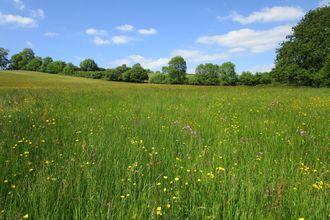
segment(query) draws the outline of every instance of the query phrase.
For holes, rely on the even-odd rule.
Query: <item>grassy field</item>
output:
[[[96,80],[22,71],[0,71],[0,219],[142,219],[228,219],[232,220],[257,219],[314,219],[321,220],[330,219],[330,89],[282,87],[226,87],[136,84]]]

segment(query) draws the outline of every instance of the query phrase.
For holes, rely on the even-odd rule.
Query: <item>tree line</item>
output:
[[[226,86],[245,85],[249,86],[273,84],[274,85],[290,85],[324,87],[330,87],[330,6],[326,6],[309,11],[296,26],[292,27],[292,33],[286,37],[286,41],[282,42],[276,51],[275,66],[270,72],[258,72],[254,74],[248,71],[243,71],[239,76],[235,70],[235,65],[231,62],[225,62],[221,65],[209,63],[201,64],[196,67],[195,74],[187,76],[187,69],[186,62],[183,57],[179,56],[174,57],[169,61],[167,66],[163,66],[161,71],[157,71],[149,79],[148,73],[154,73],[148,69],[144,69],[139,63],[135,64],[131,67],[128,67],[124,64],[115,68],[107,69],[98,67],[94,60],[90,59],[83,60],[78,67],[70,63],[66,63],[63,61],[55,61],[50,57],[41,58],[35,55],[32,49],[28,48],[23,49],[20,53],[12,55],[8,60],[9,49],[0,48],[0,69],[39,71],[47,73],[84,77],[114,81],[137,82],[144,82],[149,80],[149,83],[162,84],[181,84],[204,85],[219,85]]]

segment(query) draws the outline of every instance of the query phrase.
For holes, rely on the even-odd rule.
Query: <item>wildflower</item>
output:
[[[162,178],[166,179],[169,177],[165,176]]]
[[[8,183],[8,180],[4,180],[4,183]]]
[[[16,186],[15,185],[11,185],[11,188],[15,188]]]
[[[162,190],[165,192],[168,190],[165,188]]]
[[[178,181],[179,181],[179,178],[176,178],[173,180]]]
[[[169,204],[167,204],[166,207],[169,208],[172,206]]]
[[[305,220],[305,218],[298,218],[298,220]]]
[[[27,219],[29,217],[27,213],[26,215],[23,216],[23,219]]]
[[[157,211],[161,211],[161,207],[157,207]]]
[[[121,197],[120,195],[120,198],[124,198],[123,194]]]
[[[160,183],[155,184],[158,185],[158,186],[162,184]]]

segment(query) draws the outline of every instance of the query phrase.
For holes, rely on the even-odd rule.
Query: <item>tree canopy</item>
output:
[[[87,59],[83,60],[80,64],[80,66],[81,70],[86,71],[94,71],[98,70],[98,66],[93,59]]]
[[[320,78],[320,77],[317,73],[323,68],[328,58],[327,57],[330,53],[330,6],[322,7],[309,11],[301,20],[297,25],[292,28],[292,34],[286,37],[287,41],[281,43],[281,47],[276,50],[277,55],[275,61],[275,67],[272,71],[272,75],[278,82],[298,85],[311,86],[315,84],[315,77]]]
[[[7,49],[3,49],[5,48],[0,47],[0,67],[1,69],[5,69],[8,63],[10,63],[10,62],[8,58],[9,50]]]
[[[186,62],[183,57],[179,56],[174,56],[168,63],[169,65],[167,70],[168,72],[167,78],[169,83],[172,84],[182,84],[185,82],[186,78],[186,71],[187,67],[186,66]]]

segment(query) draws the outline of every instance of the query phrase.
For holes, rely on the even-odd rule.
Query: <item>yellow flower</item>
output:
[[[16,186],[15,185],[11,185],[11,188],[15,188]]]
[[[305,218],[298,218],[298,220],[305,220]]]
[[[179,178],[176,178],[173,180],[178,181],[179,181]]]
[[[166,207],[169,208],[172,206],[169,204],[167,204]]]
[[[157,207],[157,211],[161,211],[161,207]]]
[[[165,176],[162,178],[166,179],[169,177]]]
[[[23,219],[27,219],[29,217],[27,213],[26,215],[23,216]]]
[[[4,180],[4,183],[8,183],[8,180]]]

